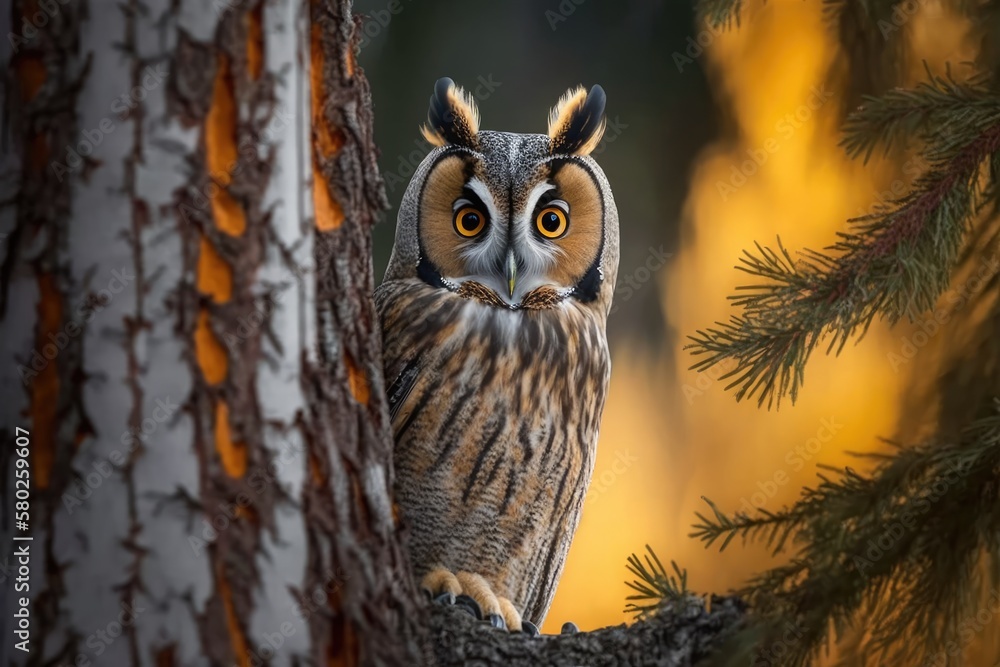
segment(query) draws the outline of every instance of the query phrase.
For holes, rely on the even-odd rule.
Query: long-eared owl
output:
[[[611,375],[606,329],[619,260],[618,216],[610,185],[591,154],[603,135],[605,95],[601,87],[570,89],[549,113],[547,135],[481,131],[475,101],[448,78],[437,81],[422,135],[435,146],[413,174],[400,206],[393,252],[383,283],[374,293],[385,347],[385,372],[395,443],[396,498],[409,529],[413,567],[422,587],[437,598],[469,595],[496,626],[535,632],[547,613],[576,527],[594,465],[600,420]]]

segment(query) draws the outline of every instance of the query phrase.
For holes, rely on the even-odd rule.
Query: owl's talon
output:
[[[509,599],[499,596],[498,601],[501,611],[501,615],[507,629],[511,632],[520,632],[522,629],[522,619],[520,614]]]
[[[574,623],[569,621],[564,623],[561,629],[561,634],[566,635],[579,633],[579,627]]]
[[[522,621],[520,613],[509,599],[495,594],[490,583],[481,575],[465,571],[454,573],[439,566],[434,568],[421,579],[421,588],[429,592],[437,604],[458,606],[478,620],[487,619],[492,626],[514,632],[522,632]]]
[[[453,593],[449,592],[445,592],[433,598],[434,603],[444,606],[454,605],[456,601],[456,597]]]
[[[535,637],[540,636],[540,632],[538,628],[535,624],[531,622],[526,620],[522,620],[521,624],[523,633],[530,637]]]
[[[473,598],[468,595],[463,594],[456,597],[454,602],[455,606],[467,611],[477,620],[483,620],[482,610],[477,602]]]

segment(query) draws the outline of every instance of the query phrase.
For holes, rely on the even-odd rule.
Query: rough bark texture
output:
[[[710,611],[696,602],[680,608],[665,608],[650,619],[628,626],[622,625],[571,635],[529,637],[519,634],[509,634],[477,621],[456,607],[435,606],[431,619],[435,653],[439,667],[502,665],[511,667],[544,665],[573,667],[579,665],[590,667],[612,667],[630,665],[654,665],[662,667],[690,667],[705,659],[744,619],[744,606],[738,599],[730,597],[712,597]]]
[[[309,545],[306,590],[322,580],[325,572],[337,572],[343,585],[330,599],[330,615],[313,615],[310,626],[316,663],[402,665],[426,663],[424,629],[419,622],[419,599],[399,537],[398,514],[391,502],[392,466],[392,439],[382,374],[381,343],[371,295],[374,290],[370,232],[377,212],[387,206],[373,141],[371,94],[362,70],[353,62],[357,33],[350,0],[314,0],[310,4],[312,25],[310,51],[313,127],[311,147],[314,171],[313,200],[316,233],[315,262],[317,268],[316,307],[319,362],[304,360],[301,377],[310,412],[302,424],[313,469],[313,484],[305,486],[302,499]]]
[[[264,574],[259,569],[259,558],[265,556],[264,535],[275,531],[278,505],[288,502],[281,484],[253,485],[275,456],[268,446],[258,387],[258,375],[266,326],[254,327],[244,335],[232,335],[237,323],[248,321],[260,310],[258,278],[270,239],[274,239],[270,213],[262,207],[273,167],[266,153],[240,148],[259,145],[275,110],[275,79],[260,72],[260,2],[234,2],[220,15],[211,42],[198,42],[179,28],[176,50],[171,57],[168,108],[179,124],[199,131],[198,149],[187,161],[187,179],[176,192],[177,227],[183,247],[184,280],[178,285],[170,306],[176,322],[175,332],[189,344],[184,359],[194,383],[182,408],[193,422],[193,449],[199,464],[197,507],[211,526],[224,526],[205,546],[213,589],[203,609],[196,611],[202,653],[217,663],[245,664],[254,650],[250,634]]]
[[[90,312],[102,305],[70,268],[68,241],[72,194],[69,179],[55,178],[46,168],[77,135],[76,99],[90,71],[90,60],[80,58],[80,27],[86,8],[72,4],[52,20],[47,31],[14,45],[4,85],[11,118],[10,131],[20,163],[14,199],[2,203],[15,208],[13,229],[8,229],[0,273],[0,319],[20,317],[26,313],[11,313],[12,287],[17,269],[33,274],[37,289],[32,351],[21,349],[23,357],[17,358],[17,372],[28,400],[25,409],[33,436],[33,487],[31,520],[40,538],[33,546],[36,560],[50,565],[47,580],[35,598],[35,636],[43,639],[53,632],[66,587],[54,554],[53,519],[61,504],[60,496],[74,476],[71,465],[77,444],[94,433],[83,403],[83,334],[70,337],[58,358],[45,348],[61,335],[72,318],[69,307],[84,302],[80,310]],[[19,28],[37,12],[37,2],[20,0],[10,4],[12,25]],[[60,655],[70,655],[74,638],[65,637],[53,651]],[[12,507],[13,488],[4,487],[5,510]],[[4,424],[4,438],[12,438],[14,424]],[[6,358],[4,372],[10,375],[14,360]],[[41,664],[40,654],[29,659],[29,664]],[[5,474],[11,459],[3,457]],[[81,168],[85,172],[92,166],[88,160]]]
[[[17,165],[13,192],[0,203],[7,243],[0,244],[0,328],[5,342],[0,425],[6,435],[18,424],[31,432],[32,650],[13,656],[26,664],[396,665],[428,662],[426,632],[390,498],[392,444],[382,383],[379,337],[373,310],[370,229],[385,200],[375,161],[370,94],[363,74],[353,61],[356,27],[348,1],[176,0],[48,3],[19,0],[10,8],[13,24],[24,33],[8,63],[4,89]],[[103,303],[97,292],[119,268],[126,277]],[[92,143],[71,163],[66,156],[85,140]],[[6,448],[0,459],[6,480],[12,461]],[[0,524],[5,552],[12,526]],[[122,608],[139,610],[119,623]]]

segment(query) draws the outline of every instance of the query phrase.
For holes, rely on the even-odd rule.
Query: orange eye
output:
[[[471,238],[480,234],[485,227],[486,221],[486,217],[478,209],[467,206],[457,210],[454,219],[455,230],[462,236],[467,238]]]
[[[565,234],[568,226],[567,214],[559,207],[551,206],[543,209],[538,215],[536,219],[536,226],[540,234],[545,237],[551,239],[558,238]]]

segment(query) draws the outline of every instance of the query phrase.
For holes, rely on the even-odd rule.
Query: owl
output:
[[[441,603],[471,598],[493,626],[536,634],[549,608],[577,525],[594,465],[600,420],[611,373],[606,328],[619,262],[618,214],[609,183],[591,154],[605,131],[605,93],[601,87],[570,89],[549,113],[547,135],[482,131],[475,101],[448,77],[436,82],[423,135],[434,147],[415,171],[401,202],[390,264],[375,296],[385,351],[384,368],[394,439],[395,497],[409,531],[409,550],[419,585]]]

